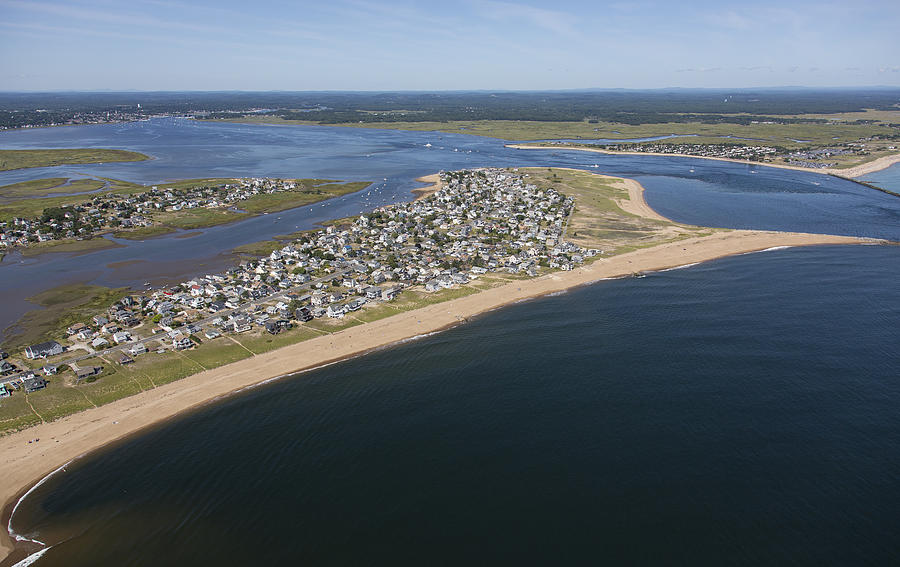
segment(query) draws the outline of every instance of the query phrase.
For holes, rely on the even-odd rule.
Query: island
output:
[[[412,202],[387,206],[301,235],[262,258],[247,260],[226,272],[199,276],[175,286],[141,292],[124,289],[54,290],[35,300],[65,306],[42,322],[40,334],[7,346],[0,383],[0,449],[5,457],[0,466],[5,481],[0,487],[6,521],[23,493],[43,476],[98,447],[120,440],[153,424],[242,389],[457,325],[497,307],[609,278],[643,276],[649,272],[782,246],[876,243],[871,239],[815,234],[718,229],[676,223],[654,212],[643,199],[643,187],[631,180],[559,168],[519,168],[441,172],[432,187]]]
[[[152,158],[139,152],[117,149],[87,148],[77,149],[54,149],[0,150],[0,171],[5,171],[18,169],[78,164],[89,164],[113,162],[128,162],[148,160]]]

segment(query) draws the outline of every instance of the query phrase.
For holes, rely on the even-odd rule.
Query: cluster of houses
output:
[[[640,144],[613,144],[596,146],[602,149],[613,151],[644,152],[652,153],[689,155],[703,157],[713,157],[759,161],[776,157],[781,150],[775,147],[768,146],[728,144],[671,144],[642,143]]]
[[[785,158],[788,164],[810,168],[827,168],[837,165],[837,162],[822,161],[838,156],[851,155],[858,155],[864,153],[864,145],[862,148],[858,145],[850,145],[847,147],[834,147],[814,149],[807,149],[790,152]]]
[[[92,319],[67,328],[69,342],[75,347],[100,351],[116,348],[119,364],[128,364],[148,350],[181,350],[228,333],[240,334],[255,329],[274,334],[319,317],[340,319],[373,302],[394,300],[404,289],[416,286],[430,293],[460,285],[491,271],[536,276],[543,269],[571,269],[601,251],[582,248],[564,240],[565,227],[575,202],[554,189],[530,184],[528,176],[515,170],[483,169],[441,173],[442,188],[434,194],[412,202],[382,207],[341,225],[302,235],[299,239],[259,259],[246,261],[223,273],[201,276],[172,287],[126,296]],[[27,347],[25,357],[39,359],[60,355],[64,347],[57,341]]]
[[[16,218],[0,223],[0,249],[18,246],[27,246],[31,243],[74,238],[87,238],[105,231],[153,226],[155,214],[167,211],[171,212],[199,208],[227,208],[258,194],[297,190],[297,183],[292,180],[264,178],[238,179],[235,183],[210,186],[198,186],[180,189],[152,187],[148,190],[130,195],[106,192],[97,194],[81,204],[45,209],[41,216],[33,218]]]
[[[65,109],[52,110],[48,109],[43,109],[0,112],[0,130],[68,125],[106,124],[146,121],[152,118],[181,117],[185,118],[202,117],[205,111],[169,112],[158,112],[150,113],[138,103],[135,107],[124,107],[119,105],[108,110],[94,111],[84,111]]]

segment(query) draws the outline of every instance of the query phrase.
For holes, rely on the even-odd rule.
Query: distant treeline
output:
[[[862,89],[659,90],[648,91],[456,92],[425,93],[421,92],[256,92],[0,93],[0,126],[17,127],[25,124],[60,123],[80,113],[96,116],[108,112],[122,116],[210,113],[215,117],[231,116],[254,109],[272,109],[269,113],[291,119],[310,119],[326,123],[405,121],[496,120],[570,121],[592,120],[636,124],[670,122],[747,123],[752,121],[813,122],[817,120],[774,118],[779,115],[821,114],[860,111],[867,108],[896,109],[900,99],[900,88]],[[300,112],[296,109],[314,109],[314,112]],[[725,116],[745,113],[753,116]]]
[[[586,120],[590,122],[611,122],[634,125],[678,122],[683,123],[706,123],[749,124],[753,122],[768,121],[791,124],[798,123],[826,123],[825,119],[781,118],[766,116],[730,116],[715,114],[682,114],[678,113],[606,111],[592,109],[588,112],[582,112],[577,109],[535,108],[510,109],[506,108],[447,108],[449,109],[420,110],[401,112],[394,111],[380,112],[348,110],[344,111],[328,110],[312,113],[287,110],[279,110],[266,113],[290,120],[314,120],[326,124],[334,124],[360,122],[372,123],[387,122],[442,122],[472,120],[499,120],[573,122]],[[222,113],[214,117],[229,117]],[[871,121],[854,121],[863,124]]]

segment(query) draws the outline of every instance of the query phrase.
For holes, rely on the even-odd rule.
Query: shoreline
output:
[[[596,148],[565,146],[545,146],[526,144],[508,144],[504,147],[523,150],[567,150],[582,151],[612,155],[630,155],[639,156],[644,155],[668,157],[675,157],[722,161],[750,165],[755,165],[830,175],[856,181],[855,178],[886,169],[900,162],[900,153],[883,156],[871,161],[845,169],[825,168],[816,169],[790,165],[759,162],[729,158],[709,156],[698,156],[687,154],[651,152],[615,151]]]
[[[836,244],[860,244],[879,241],[871,239],[817,234],[743,230],[729,230],[702,237],[693,237],[606,258],[567,272],[556,272],[530,279],[512,282],[455,299],[431,305],[298,343],[189,376],[177,381],[51,422],[40,424],[0,438],[0,475],[5,481],[0,487],[4,528],[0,533],[0,566],[23,558],[35,544],[14,541],[8,530],[11,513],[18,502],[30,489],[69,462],[152,429],[223,398],[267,383],[432,334],[467,322],[470,318],[504,306],[611,278],[626,277],[638,272],[657,271],[700,263],[724,257],[783,247]],[[627,178],[631,213],[660,218],[643,200],[643,186]],[[429,183],[434,176],[418,178]]]
[[[438,191],[442,188],[443,184],[439,173],[435,173],[417,178],[414,180],[418,182],[431,184],[428,186],[414,189],[411,191],[415,196],[414,201],[420,200]]]

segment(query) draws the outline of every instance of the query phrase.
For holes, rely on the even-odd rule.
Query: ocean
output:
[[[772,250],[634,278],[606,281],[496,310],[445,332],[243,392],[74,463],[33,492],[13,517],[13,529],[52,545],[35,565],[58,566],[458,564],[888,565],[900,563],[900,435],[899,248],[892,246],[832,246]]]

